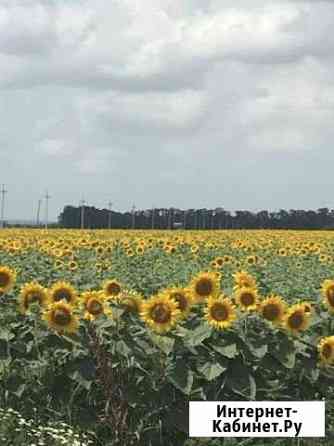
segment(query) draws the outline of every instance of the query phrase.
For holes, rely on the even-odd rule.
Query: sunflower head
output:
[[[320,359],[322,364],[333,365],[334,363],[334,336],[330,336],[321,339],[318,345],[318,351]]]
[[[271,295],[261,302],[259,306],[259,312],[265,320],[272,323],[276,325],[280,324],[283,320],[286,308],[286,304],[280,296]]]
[[[253,265],[257,264],[259,259],[258,258],[256,255],[251,255],[246,258],[246,263],[249,265]]]
[[[47,289],[43,287],[43,286],[36,282],[31,282],[25,284],[21,289],[19,300],[20,311],[24,314],[26,313],[31,305],[36,303],[41,307],[46,307],[49,302],[49,298],[48,294]]]
[[[217,297],[210,297],[207,301],[206,306],[204,311],[205,317],[208,323],[216,329],[220,330],[228,328],[232,325],[236,318],[236,308],[230,299],[223,296]]]
[[[256,310],[257,308],[258,303],[259,299],[258,293],[256,289],[251,287],[241,287],[243,288],[239,288],[235,295],[236,301],[241,309],[245,311],[249,311]]]
[[[176,324],[179,318],[180,314],[180,310],[178,309],[178,305],[176,301],[167,297],[165,293],[162,293],[152,297],[143,303],[140,314],[145,323],[152,329],[158,333],[164,333],[170,331]]]
[[[92,320],[95,319],[104,314],[107,315],[111,315],[111,310],[107,307],[106,303],[106,299],[104,293],[100,291],[87,291],[81,294],[81,299],[84,307],[85,313],[84,318]]]
[[[224,264],[224,259],[221,257],[216,257],[214,261],[216,263],[217,267],[217,268],[221,268]]]
[[[51,302],[58,302],[63,300],[64,301],[71,305],[75,305],[77,301],[78,297],[78,294],[76,290],[70,283],[62,281],[60,281],[53,284],[53,285],[49,290],[49,298]]]
[[[165,294],[171,299],[176,301],[178,308],[180,311],[180,318],[186,318],[189,314],[191,310],[191,308],[193,304],[193,300],[191,291],[187,288],[181,288],[176,287],[172,288],[169,288],[165,290]]]
[[[256,283],[255,279],[252,275],[247,272],[242,270],[233,274],[233,276],[235,284],[235,289],[237,289],[245,287],[250,288],[254,288],[256,287]]]
[[[0,266],[0,295],[4,294],[11,290],[15,283],[16,279],[16,272],[12,269],[8,267],[4,266]]]
[[[302,301],[300,304],[304,306],[304,309],[305,313],[312,313],[313,307],[311,303],[306,301]]]
[[[305,312],[305,308],[303,304],[295,304],[290,307],[287,311],[285,315],[284,320],[285,327],[289,332],[293,334],[297,334],[307,329],[309,325],[310,319],[310,312]]]
[[[70,270],[71,271],[76,271],[78,268],[78,264],[75,260],[71,260],[68,265],[68,267]]]
[[[322,292],[324,302],[330,311],[334,312],[334,280],[330,280],[326,279],[322,284],[321,290]]]
[[[122,290],[122,286],[121,285],[117,280],[113,279],[109,280],[107,280],[103,285],[103,290],[107,298],[117,300]]]
[[[127,313],[139,314],[140,313],[143,300],[142,296],[136,292],[131,290],[124,290],[120,295],[119,297],[119,301],[121,305]]]
[[[59,301],[51,304],[43,314],[43,318],[47,323],[50,329],[54,330],[60,334],[69,333],[73,333],[77,331],[79,326],[79,321],[77,317],[73,312],[73,307],[64,301]]]
[[[219,279],[217,275],[213,272],[202,272],[197,275],[192,281],[189,287],[192,293],[193,298],[196,303],[201,303],[206,299],[212,296],[217,296],[220,291]]]

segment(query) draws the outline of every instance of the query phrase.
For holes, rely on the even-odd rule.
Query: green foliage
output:
[[[36,420],[43,425],[65,421],[86,431],[94,431],[96,445],[184,446],[215,445],[282,445],[281,441],[257,443],[251,439],[235,440],[188,440],[188,400],[308,400],[325,398],[327,402],[327,427],[330,432],[334,424],[333,404],[334,378],[333,368],[319,367],[316,347],[319,337],[332,334],[332,317],[319,306],[319,283],[332,274],[329,265],[321,264],[311,255],[302,260],[303,268],[297,271],[294,258],[272,256],[274,250],[256,249],[236,252],[228,239],[215,247],[207,247],[204,240],[199,240],[200,256],[194,257],[187,242],[177,245],[177,255],[162,250],[158,242],[143,255],[128,258],[119,240],[114,241],[111,252],[101,260],[91,248],[76,247],[79,270],[74,272],[53,268],[54,258],[34,248],[15,255],[0,251],[0,263],[15,268],[18,274],[18,281],[14,290],[0,298],[0,406],[20,409],[24,417],[29,418],[36,408]],[[61,336],[51,331],[41,319],[38,307],[23,317],[17,310],[16,299],[21,285],[33,279],[39,280],[46,287],[58,280],[68,280],[81,291],[100,288],[105,279],[115,277],[123,284],[147,297],[169,286],[185,286],[197,271],[207,270],[212,259],[219,255],[231,255],[238,261],[255,252],[267,262],[266,266],[256,265],[248,268],[256,278],[261,294],[272,292],[281,293],[290,303],[303,297],[318,304],[310,330],[299,337],[292,337],[283,330],[271,327],[258,316],[239,313],[237,323],[230,329],[217,333],[203,318],[202,308],[198,308],[172,331],[161,336],[149,330],[138,316],[126,314],[117,304],[113,305],[114,319],[102,317],[94,321],[81,320],[78,334]],[[234,268],[227,263],[223,270],[222,288],[226,294],[232,294]],[[98,270],[96,265],[103,260],[112,264],[109,270]],[[1,424],[5,436],[14,430],[12,424]]]

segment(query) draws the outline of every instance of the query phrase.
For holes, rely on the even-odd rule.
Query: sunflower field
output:
[[[326,442],[283,442],[287,444],[334,444],[334,236],[330,231],[202,231],[30,230],[4,229],[0,233],[0,445],[31,444],[181,446],[236,444],[235,440],[190,440],[188,434],[188,401],[193,400],[226,401],[255,400],[326,400]],[[47,435],[52,426],[74,426],[62,436],[54,433],[51,440],[39,440],[35,429],[27,430],[20,418],[33,425],[46,426],[43,435]],[[261,444],[250,439],[238,444]],[[69,435],[75,435],[75,440],[60,440]],[[262,444],[284,444],[273,440]]]

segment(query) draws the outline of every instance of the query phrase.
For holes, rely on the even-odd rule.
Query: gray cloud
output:
[[[84,196],[89,203],[104,207],[111,196],[117,209],[128,209],[134,202],[138,207],[161,206],[225,206],[231,209],[242,208],[316,207],[330,204],[330,167],[334,157],[331,149],[334,102],[333,67],[334,41],[331,30],[334,24],[334,4],[330,2],[262,0],[239,0],[232,3],[220,0],[202,1],[123,0],[69,1],[12,0],[0,2],[0,181],[8,186],[7,216],[30,218],[35,214],[38,200],[47,187],[51,192],[52,218],[56,217],[65,203],[77,203]]]

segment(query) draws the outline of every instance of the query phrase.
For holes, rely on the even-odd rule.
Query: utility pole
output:
[[[113,204],[110,200],[108,203],[108,211],[109,209],[108,216],[108,229],[111,229],[111,227],[112,213],[111,215],[112,207]]]
[[[206,227],[206,209],[202,209],[204,210],[201,210],[202,222],[202,227],[205,231]]]
[[[81,211],[81,229],[84,229],[84,211],[86,202],[85,202],[84,198],[80,201]]]
[[[154,229],[155,221],[155,209],[153,205],[152,207],[152,219],[151,226],[152,230]]]
[[[48,218],[49,204],[49,200],[51,197],[48,192],[48,190],[47,189],[46,193],[45,197],[44,197],[46,201],[45,202],[45,229],[49,228],[48,227]]]
[[[40,213],[42,201],[40,198],[38,201],[37,217],[36,220],[36,224],[39,228],[40,224]]]
[[[168,229],[171,230],[172,228],[172,212],[170,207],[168,210]]]
[[[186,220],[187,212],[185,209],[183,212],[183,229],[186,229]]]
[[[5,200],[5,196],[7,192],[7,191],[4,184],[2,184],[1,191],[1,228],[4,228],[4,216]]]
[[[211,228],[213,231],[214,227],[214,218],[216,215],[216,211],[213,210],[211,214]]]
[[[5,185],[3,184],[2,183],[1,192],[1,222],[0,227],[3,228],[4,228],[4,215],[5,199],[5,195],[8,191],[5,189]]]
[[[131,212],[132,216],[132,229],[135,229],[135,212],[136,206],[134,205],[133,204]]]

